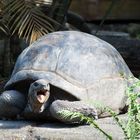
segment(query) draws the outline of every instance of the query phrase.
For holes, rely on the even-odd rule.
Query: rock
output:
[[[34,140],[86,140],[104,140],[107,138],[96,129],[91,126],[87,125],[80,125],[82,126],[76,125],[71,125],[59,123],[41,123],[37,122],[21,121],[5,121],[1,120],[0,123],[0,139],[9,140]],[[113,140],[124,140],[124,136],[122,131],[119,127],[113,120],[112,118],[103,118],[105,119],[101,119],[97,120],[97,122],[104,131],[113,136]],[[126,116],[124,115],[120,116],[123,120],[126,120]]]

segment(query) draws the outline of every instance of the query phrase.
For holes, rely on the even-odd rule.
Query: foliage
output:
[[[1,16],[0,27],[1,30],[6,33],[7,29],[5,28],[9,28],[11,35],[16,34],[30,42],[30,43],[34,41],[41,36],[50,32],[54,31],[54,27],[51,24],[56,22],[50,18],[42,12],[39,6],[40,4],[44,4],[44,1],[40,0],[8,0],[6,1],[1,1],[0,4],[0,12]]]
[[[62,114],[60,115],[64,118],[70,118],[71,120],[75,118],[80,118],[80,122],[85,122],[83,123],[89,124],[98,130],[103,134],[105,135],[107,139],[112,140],[112,137],[105,132],[105,131],[101,129],[95,121],[94,118],[89,117],[82,114],[83,113],[76,112],[72,112],[68,110],[63,110],[58,112],[60,114]]]
[[[117,122],[118,126],[120,126],[124,133],[125,137],[125,139],[130,140],[135,140],[140,138],[140,102],[137,101],[140,99],[140,80],[139,80],[136,82],[131,86],[127,88],[128,103],[127,101],[128,106],[127,119],[128,117],[127,123],[125,123],[118,117],[116,113],[111,110],[112,109],[107,108],[107,110],[115,120]]]
[[[1,0],[0,3],[0,32],[3,32],[5,35],[8,34],[8,28],[6,24],[4,19],[6,18],[3,17],[4,13],[4,8],[6,4],[7,3],[3,0]]]
[[[125,137],[125,139],[130,140],[135,140],[140,139],[140,100],[140,80],[139,80],[133,84],[129,87],[127,88],[128,102],[127,101],[128,107],[127,118],[127,122],[122,121],[115,112],[110,109],[111,108],[106,107],[105,110],[111,114],[111,115],[114,119],[119,127],[123,130]],[[71,112],[67,110],[63,110],[59,112],[63,117],[69,118],[71,119],[79,117],[81,122],[83,122],[83,121],[93,126],[105,135],[108,139],[112,139],[112,137],[105,132],[100,128],[99,127],[97,123],[93,120],[93,118],[88,117],[83,115],[83,114],[76,112]]]
[[[138,136],[140,136],[140,102],[137,101],[140,99],[140,79],[139,81],[135,83],[130,87],[129,87],[127,91],[128,97],[128,106],[129,104],[128,111],[128,122],[126,127],[127,135],[127,136],[129,140],[138,139]]]

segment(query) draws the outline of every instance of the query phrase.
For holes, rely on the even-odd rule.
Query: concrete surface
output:
[[[106,137],[104,136],[97,130],[91,126],[87,125],[80,125],[82,126],[76,125],[69,125],[58,123],[41,123],[25,121],[8,121],[0,120],[0,140],[106,140]],[[113,136],[113,140],[124,140],[124,136],[122,131],[111,118],[106,118],[104,119],[100,119],[97,121],[100,126],[104,131]],[[126,117],[125,116],[121,116],[121,117],[124,121]]]

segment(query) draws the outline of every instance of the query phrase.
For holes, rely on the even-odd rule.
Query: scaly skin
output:
[[[21,93],[15,90],[10,90],[8,91],[4,91],[0,96],[0,118],[14,118],[23,111],[26,105],[26,100],[25,96]]]
[[[84,123],[80,121],[82,120],[81,119],[80,117],[72,118],[68,117],[64,117],[60,112],[66,110],[74,113],[74,112],[83,114],[83,115],[95,118],[96,120],[98,117],[97,112],[95,108],[92,106],[87,104],[82,101],[73,101],[69,102],[71,101],[57,100],[53,102],[50,107],[50,111],[52,116],[58,120],[62,122],[71,124],[72,122],[72,124],[75,123]]]
[[[28,96],[28,103],[27,105],[32,112],[39,113],[43,112],[46,107],[48,106],[47,102],[49,98],[50,94],[50,85],[48,81],[43,79],[39,79],[41,80],[38,80],[34,82],[30,85]]]

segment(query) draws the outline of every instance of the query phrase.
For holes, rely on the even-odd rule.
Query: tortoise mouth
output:
[[[47,90],[42,89],[42,90],[37,91],[36,96],[37,99],[40,104],[41,102],[41,104],[46,102],[49,97],[49,91]]]
[[[48,90],[46,90],[42,89],[42,90],[37,91],[37,96],[40,95],[44,95],[45,96],[47,94]]]

